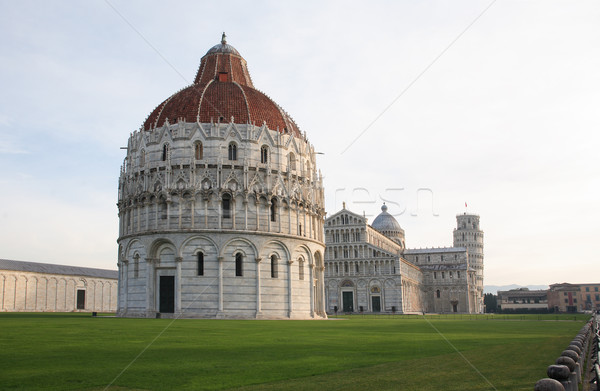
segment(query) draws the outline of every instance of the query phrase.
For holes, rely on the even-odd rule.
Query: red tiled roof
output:
[[[217,122],[230,122],[232,115],[235,123],[262,126],[264,121],[270,129],[300,137],[299,129],[291,117],[272,100],[254,87],[248,71],[246,62],[233,47],[225,42],[210,49],[206,55],[201,59],[201,63],[195,78],[194,84],[176,93],[157,106],[146,120],[143,126],[144,130],[150,130],[164,125],[167,120],[172,124],[182,119],[188,122],[194,122],[198,120],[202,123]]]

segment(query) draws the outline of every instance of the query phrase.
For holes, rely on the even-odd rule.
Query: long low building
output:
[[[497,302],[499,307],[503,310],[548,310],[548,290],[530,290],[527,288],[519,288],[506,291],[498,291],[498,297]]]
[[[115,312],[117,307],[118,291],[118,271],[91,268],[0,259],[0,312]]]

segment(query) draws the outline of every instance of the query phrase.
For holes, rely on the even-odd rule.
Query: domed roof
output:
[[[209,50],[206,54],[221,53],[225,53],[234,54],[238,56],[240,56],[239,52],[232,46],[227,44],[226,37],[225,33],[223,33],[221,43],[214,46],[210,49]]]
[[[143,124],[143,130],[149,130],[163,126],[166,122],[175,123],[179,121],[207,123],[216,122],[230,122],[233,117],[233,122],[239,124],[253,124],[257,126],[267,125],[269,129],[300,137],[300,132],[298,127],[291,117],[277,104],[263,93],[255,89],[249,74],[246,62],[235,48],[227,43],[224,32],[221,43],[211,48],[202,59],[193,84],[181,90],[168,98],[156,107]]]
[[[403,231],[396,219],[392,215],[387,212],[387,207],[384,203],[381,208],[382,212],[374,219],[371,225],[373,228],[383,233],[390,232],[403,232]]]

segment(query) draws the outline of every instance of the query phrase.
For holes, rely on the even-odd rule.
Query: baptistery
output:
[[[325,317],[323,273],[324,235],[324,195],[322,174],[317,169],[314,147],[288,113],[270,98],[254,87],[246,62],[223,34],[221,43],[214,46],[202,57],[194,82],[166,99],[151,112],[139,129],[130,135],[127,145],[127,155],[121,168],[118,189],[119,236],[118,241],[119,288],[118,315],[128,317],[247,318],[289,318],[308,319]]]

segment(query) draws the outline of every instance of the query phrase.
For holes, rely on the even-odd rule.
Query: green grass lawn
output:
[[[545,376],[546,367],[553,362],[581,328],[587,316],[526,315],[453,317],[449,316],[351,316],[329,321],[264,321],[129,319],[91,316],[87,314],[47,314],[0,313],[0,390],[103,390],[111,383],[110,390],[222,390],[233,389],[256,390],[366,390],[531,390],[536,381]]]

